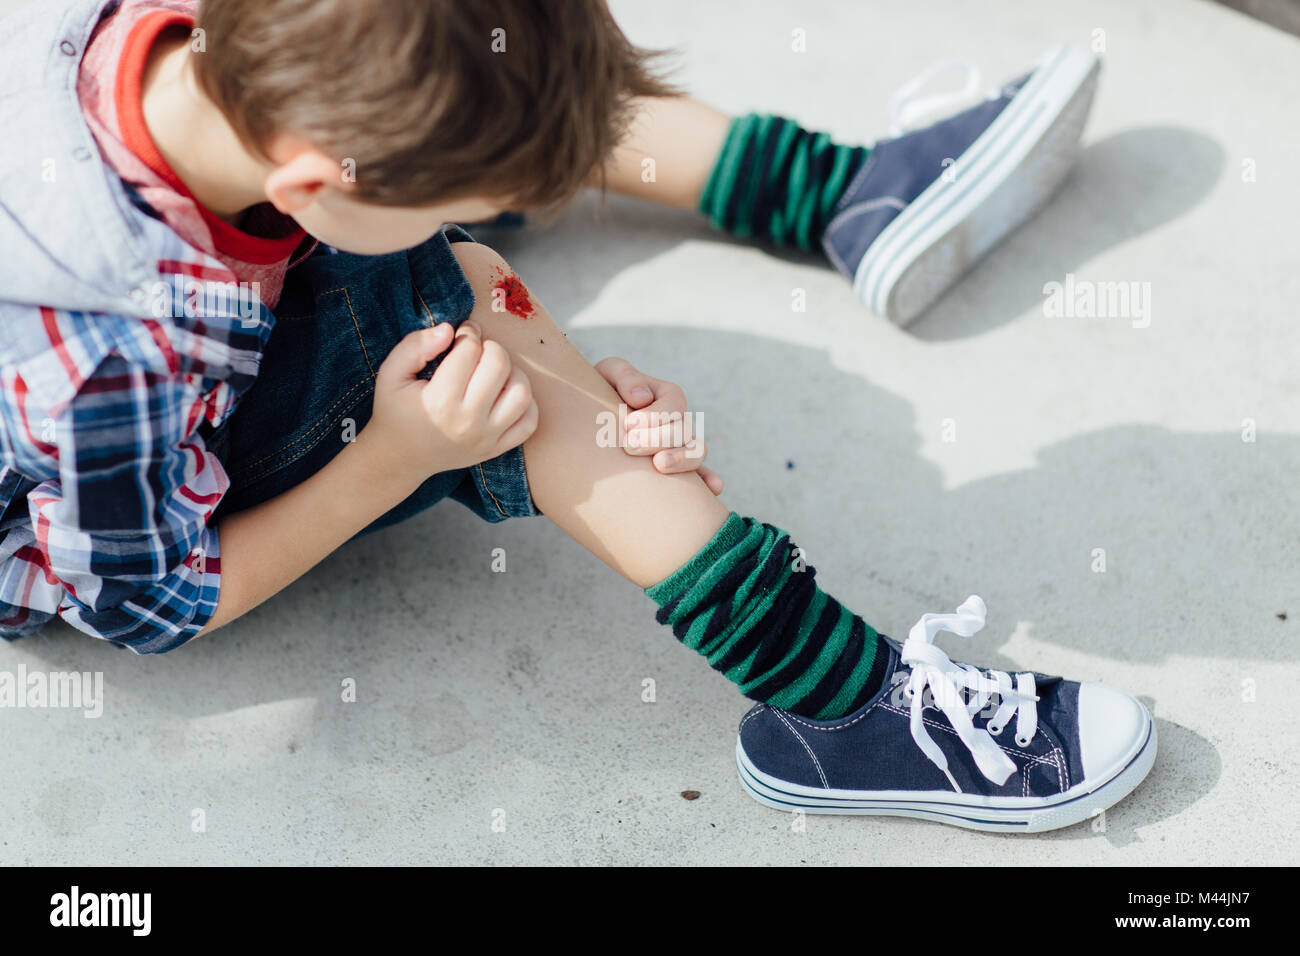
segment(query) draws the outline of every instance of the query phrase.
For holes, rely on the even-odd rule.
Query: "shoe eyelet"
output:
[[[989,734],[993,736],[998,736],[1005,729],[1004,726],[996,726],[989,724],[986,729]]]
[[[915,696],[913,689],[909,686],[904,689],[904,696],[908,701],[912,700]]]
[[[1017,735],[1016,739],[1016,743],[1019,747],[1023,748],[1028,746],[1032,741],[1032,739],[1027,739]]]

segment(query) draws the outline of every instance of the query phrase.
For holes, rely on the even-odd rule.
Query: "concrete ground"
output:
[[[732,507],[792,530],[829,588],[882,630],[901,637],[923,611],[951,609],[972,591],[987,599],[990,625],[973,639],[944,637],[953,658],[1108,682],[1142,696],[1157,716],[1161,751],[1148,781],[1104,820],[1037,837],[983,835],[902,819],[809,817],[805,831],[741,793],[733,763],[734,730],[748,703],[654,622],[651,602],[541,519],[484,525],[453,502],[339,551],[280,595],[212,637],[173,654],[141,659],[54,623],[39,637],[0,649],[0,669],[102,670],[107,703],[98,721],[69,710],[13,710],[0,715],[7,783],[0,791],[0,862],[20,863],[1229,864],[1295,863],[1296,801],[1300,420],[1294,304],[1300,297],[1295,99],[1300,87],[1300,40],[1208,1],[1096,0],[1085,5],[939,2],[734,4],[619,0],[614,11],[635,41],[678,46],[689,88],[724,109],[780,111],[851,141],[883,136],[890,92],[937,58],[977,60],[990,84],[1016,74],[1052,42],[1105,43],[1102,83],[1078,168],[1056,201],[906,333],[865,312],[843,280],[820,262],[721,239],[696,218],[622,201],[580,203],[552,228],[492,238],[589,357],[618,354],[682,385],[699,411]],[[1151,291],[1148,317],[1049,318],[1043,288],[1070,275],[1078,282],[1132,282]],[[505,548],[507,573],[490,573],[492,549]],[[793,289],[806,290],[807,312],[791,312]],[[793,30],[806,30],[807,52],[791,51]],[[358,700],[339,699],[350,677]]]

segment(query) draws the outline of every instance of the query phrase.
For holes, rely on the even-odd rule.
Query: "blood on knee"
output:
[[[507,268],[495,265],[494,270],[495,275],[492,288],[492,310],[498,312],[508,312],[523,320],[532,318],[536,310],[535,304],[527,288],[519,277]]]

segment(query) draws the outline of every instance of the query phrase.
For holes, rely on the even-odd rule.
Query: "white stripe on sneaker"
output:
[[[1049,197],[1069,168],[1090,100],[1099,61],[1083,48],[1063,47],[1053,51],[989,128],[957,160],[957,176],[937,179],[883,231],[856,269],[854,288],[860,298],[877,312],[902,325],[914,317],[978,259]],[[1030,175],[1023,189],[1013,181],[1027,163],[1043,175]],[[908,278],[908,301],[899,305],[899,285]],[[962,228],[964,242],[943,242]],[[915,265],[922,273],[908,273]]]
[[[758,802],[775,809],[837,815],[901,816],[932,820],[968,829],[1000,832],[1042,832],[1080,823],[1119,802],[1136,788],[1149,773],[1157,751],[1157,730],[1148,714],[1146,735],[1120,771],[1100,784],[1085,780],[1052,797],[993,797],[937,791],[858,791],[809,787],[780,780],[757,769],[747,755],[738,735],[736,749],[738,776],[747,793]]]
[[[887,226],[859,264],[854,286],[865,303],[880,312],[884,301],[877,295],[882,271],[902,252],[916,233],[943,211],[946,202],[971,190],[993,165],[999,148],[1005,148],[1006,134],[1018,132],[1020,118],[1035,102],[1056,64],[1065,55],[1066,47],[1054,48],[1010,103],[960,157],[954,157],[956,176],[939,177],[916,198],[906,211]]]

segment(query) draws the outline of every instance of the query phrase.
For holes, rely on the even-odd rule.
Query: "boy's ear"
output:
[[[314,148],[303,147],[296,150],[283,149],[278,152],[278,163],[267,176],[264,187],[267,198],[280,213],[291,215],[300,212],[317,199],[322,190],[330,186],[347,190],[351,185],[339,164]]]

